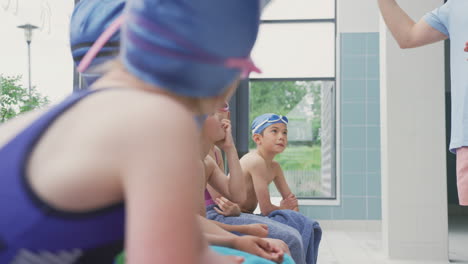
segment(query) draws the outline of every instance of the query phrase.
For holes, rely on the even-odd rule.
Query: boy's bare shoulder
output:
[[[281,167],[279,163],[277,161],[273,160],[272,163],[272,167],[275,169],[281,169]]]
[[[265,166],[265,160],[259,155],[255,152],[249,152],[242,157],[240,161],[243,168],[244,169],[250,170],[255,169],[260,167],[260,168]]]
[[[246,163],[255,163],[260,162],[264,163],[264,161],[262,157],[255,152],[253,151],[250,152],[244,155],[240,160]]]
[[[281,166],[277,161],[273,161],[272,164],[272,169],[274,173],[275,177],[282,172],[282,170]]]

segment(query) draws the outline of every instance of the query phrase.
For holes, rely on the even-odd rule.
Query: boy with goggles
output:
[[[285,116],[273,114],[265,114],[256,118],[253,123],[252,126],[262,119],[265,119],[262,121],[252,129],[252,134],[258,133],[262,133],[264,129],[272,124],[281,122],[285,124],[287,127],[288,122],[288,118]]]
[[[229,231],[244,234],[248,234],[261,237],[266,237],[280,240],[287,244],[289,250],[288,254],[293,258],[296,264],[306,264],[305,257],[305,252],[303,246],[301,234],[294,228],[263,216],[246,213],[242,213],[239,205],[220,193],[208,184],[205,193],[206,218],[220,223],[219,225]],[[219,171],[225,172],[222,152],[218,146],[224,147],[217,142],[210,151],[211,160],[213,165],[219,167]],[[223,108],[219,108],[216,113],[224,122],[230,119],[229,105],[226,103]],[[225,152],[227,160],[229,161],[228,154]],[[206,120],[205,127],[210,120]],[[233,169],[229,171],[233,174]]]
[[[266,113],[255,118],[251,125],[252,133],[252,139],[257,144],[257,149],[243,156],[240,161],[243,172],[247,181],[247,199],[240,206],[243,213],[253,213],[259,204],[261,214],[269,218],[297,229],[302,236],[303,244],[306,257],[306,263],[316,263],[318,250],[322,232],[319,224],[315,221],[306,217],[299,212],[297,198],[291,191],[287,183],[281,167],[279,163],[273,160],[276,155],[284,151],[288,143],[288,131],[287,127],[288,121],[287,117],[271,113]],[[283,198],[278,206],[272,204],[268,187],[273,182]]]
[[[274,114],[264,114],[254,119],[252,126],[252,137],[257,146],[256,150],[245,155],[241,160],[241,164],[250,184],[249,189],[248,198],[241,206],[243,211],[253,213],[259,202],[262,215],[267,215],[276,210],[286,209],[298,211],[298,203],[297,199],[290,189],[285,179],[280,166],[273,158],[278,154],[284,151],[288,143],[287,132],[287,128],[288,120],[286,116]],[[272,204],[270,200],[270,195],[268,189],[268,184],[274,181],[283,198],[279,207]]]

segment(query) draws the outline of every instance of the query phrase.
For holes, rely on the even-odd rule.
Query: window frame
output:
[[[335,18],[325,19],[293,19],[271,20],[261,20],[261,24],[296,23],[334,23],[335,38],[334,57],[335,62],[334,71],[334,77],[300,78],[262,78],[256,77],[242,80],[237,91],[231,100],[231,116],[232,124],[238,128],[233,128],[233,135],[236,141],[239,145],[238,150],[240,157],[248,152],[249,132],[248,128],[249,124],[250,101],[249,94],[250,90],[249,83],[259,81],[273,81],[277,82],[284,81],[329,81],[334,82],[333,97],[333,110],[334,110],[332,123],[334,124],[332,142],[331,142],[334,153],[332,156],[331,172],[332,176],[332,188],[334,188],[334,195],[329,197],[321,197],[299,198],[299,205],[320,205],[324,206],[335,205],[340,205],[341,196],[340,189],[339,165],[339,155],[340,151],[337,143],[339,136],[339,106],[336,101],[339,95],[337,79],[337,70],[339,65],[337,45],[339,42],[337,28],[337,0],[334,0],[335,4]],[[275,197],[271,197],[273,203],[278,204],[281,198]],[[239,126],[244,129],[238,129]]]
[[[328,197],[303,197],[299,198],[299,205],[339,205],[340,198],[339,187],[339,179],[337,171],[337,155],[338,151],[337,144],[337,114],[338,110],[336,105],[337,99],[337,90],[336,88],[337,84],[335,78],[272,78],[264,79],[257,78],[253,79],[250,79],[240,87],[243,91],[242,99],[237,97],[237,92],[236,95],[236,100],[230,102],[235,106],[236,120],[239,121],[239,115],[242,115],[244,120],[242,123],[249,123],[250,99],[249,95],[250,89],[249,82],[270,82],[293,81],[326,81],[333,82],[333,89],[332,108],[334,112],[332,114],[333,117],[331,121],[333,125],[332,130],[334,135],[331,139],[331,147],[333,150],[330,167],[331,167],[331,182],[333,191],[333,195]],[[240,153],[239,157],[248,152],[249,132],[248,128],[242,131],[236,129],[236,142],[241,142],[245,149]],[[247,101],[248,105],[244,104],[240,107],[236,104],[238,100]],[[271,199],[274,204],[279,204],[280,199],[275,199],[276,197],[272,196]]]

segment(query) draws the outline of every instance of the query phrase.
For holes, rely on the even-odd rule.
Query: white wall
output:
[[[386,27],[382,19],[380,23],[381,85],[381,114],[382,198],[384,247],[391,258],[439,261],[447,264],[448,256],[448,235],[446,185],[444,71],[444,59],[443,42],[421,48],[406,50],[400,49]],[[398,1],[414,20],[419,20],[425,13],[442,4],[442,0],[413,0],[409,1]]]
[[[337,15],[338,29],[339,33],[354,32],[379,32],[379,12],[377,4],[377,0],[337,0]]]
[[[412,50],[400,50],[381,19],[376,0],[338,0],[338,33],[380,32],[381,108],[382,203],[383,245],[390,259],[412,259],[447,263],[448,255],[448,235],[446,185],[445,142],[444,69],[443,43]],[[418,20],[427,12],[443,3],[443,0],[418,0],[400,1],[401,6],[413,19]]]

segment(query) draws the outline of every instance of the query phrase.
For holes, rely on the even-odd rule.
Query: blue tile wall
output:
[[[346,101],[347,102],[362,102],[366,97],[366,81],[364,80],[348,80],[347,82],[342,84],[342,100]]]
[[[314,219],[332,219],[332,210],[333,208],[329,206],[300,206],[300,212],[307,216],[308,216]]]
[[[366,103],[359,103],[353,102],[349,103],[347,102],[342,102],[341,105],[341,119],[342,125],[349,126],[365,126],[366,122]]]
[[[361,197],[363,193],[366,193],[367,182],[366,175],[361,173],[343,173],[341,180],[342,186],[342,195],[348,197]]]
[[[354,127],[348,126],[350,127],[343,127],[342,132],[342,137],[341,146],[344,148],[354,149],[358,148],[362,148],[366,143],[366,133],[363,133],[362,128],[358,126],[352,126]]]
[[[367,210],[366,206],[366,202],[367,198],[365,197],[352,197],[344,196],[342,197],[343,219],[355,220],[359,220],[366,219]]]
[[[337,206],[301,206],[301,211],[308,216],[315,219],[360,220],[381,220],[381,184],[380,161],[380,101],[379,68],[379,33],[371,33],[341,33],[339,47],[340,51],[340,98],[337,98],[337,102],[340,106],[340,129],[341,138],[337,141],[340,146],[341,170],[339,179],[341,186],[341,204]]]
[[[367,199],[368,204],[368,208],[367,212],[368,212],[367,218],[370,220],[381,220],[382,216],[381,209],[381,198],[379,197],[371,197]]]
[[[341,166],[342,176],[347,173],[351,173],[355,174],[360,173],[365,173],[367,164],[366,163],[367,159],[366,150],[364,149],[351,148],[347,149],[342,148],[341,159]],[[363,132],[366,130],[362,128]]]
[[[378,79],[374,80],[366,80],[366,84],[365,85],[366,89],[366,94],[365,99],[366,97],[367,102],[372,103],[379,103],[380,97],[380,80]]]

